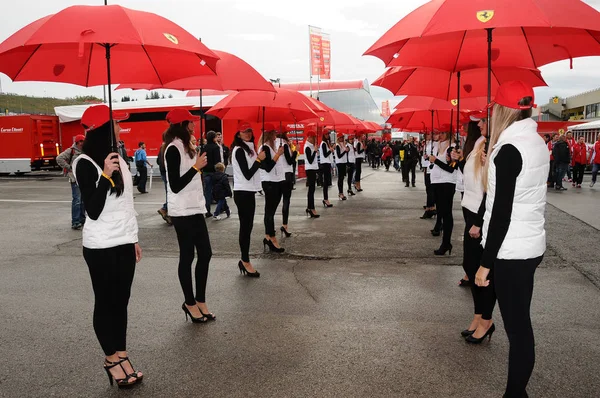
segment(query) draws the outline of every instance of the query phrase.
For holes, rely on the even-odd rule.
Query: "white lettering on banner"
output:
[[[12,127],[10,128],[0,128],[0,133],[22,133],[24,130],[24,128],[18,128]]]
[[[125,128],[127,129],[122,128],[120,131],[120,133],[129,133],[131,132],[131,128]]]

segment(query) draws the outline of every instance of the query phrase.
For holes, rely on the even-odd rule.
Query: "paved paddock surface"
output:
[[[304,217],[306,188],[300,185],[293,194],[290,227],[293,236],[282,240],[286,255],[263,254],[263,200],[259,196],[251,253],[261,279],[244,278],[238,273],[237,218],[232,199],[233,218],[221,221],[208,220],[213,252],[206,298],[218,321],[199,325],[187,323],[180,307],[183,298],[177,278],[177,244],[173,228],[167,226],[156,212],[164,198],[159,179],[149,195],[135,195],[144,260],[138,265],[130,304],[128,347],[135,365],[146,374],[143,384],[124,395],[140,397],[501,397],[506,377],[507,341],[498,309],[494,315],[498,328],[491,341],[479,346],[467,346],[459,334],[469,323],[472,312],[470,291],[456,286],[462,273],[462,217],[457,194],[452,256],[433,257],[441,239],[430,236],[433,220],[420,220],[425,193],[420,180],[417,188],[404,188],[399,173],[365,170],[364,192],[329,209],[317,208],[322,217],[315,220]],[[118,394],[108,384],[102,367],[102,354],[91,325],[93,298],[87,269],[81,254],[81,233],[70,228],[70,188],[63,178],[0,179],[0,320],[0,397],[111,396]],[[600,266],[598,262],[598,191],[587,186],[579,192],[550,193],[547,214],[548,248],[543,264],[537,272],[532,312],[537,345],[537,362],[528,391],[532,397],[600,397]]]

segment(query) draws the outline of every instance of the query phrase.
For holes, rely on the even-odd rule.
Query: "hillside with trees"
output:
[[[1,114],[31,114],[54,115],[54,107],[58,106],[79,105],[86,104],[103,103],[102,99],[92,96],[79,96],[71,98],[61,99],[45,97],[33,97],[7,93],[0,93],[0,110]]]

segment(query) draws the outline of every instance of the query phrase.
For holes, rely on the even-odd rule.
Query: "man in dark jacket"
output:
[[[415,142],[415,138],[413,136],[410,141],[404,146],[404,150],[405,176],[405,186],[409,188],[409,172],[411,173],[412,181],[412,187],[415,187],[416,171],[416,166],[418,162],[419,153],[418,148]]]
[[[220,212],[221,214],[224,210],[228,219],[231,213],[227,201],[227,197],[232,197],[232,191],[229,182],[228,175],[224,173],[225,167],[224,163],[218,163],[215,167],[215,172],[212,176],[212,183],[214,199],[217,201],[217,206],[213,218],[216,220],[221,220]]]
[[[203,149],[203,153],[206,153],[207,157],[207,165],[203,168],[204,182],[204,193],[206,204],[206,211],[205,217],[207,218],[212,216],[211,209],[212,200],[213,196],[212,191],[212,176],[215,172],[215,166],[217,163],[221,163],[221,150],[216,141],[216,137],[217,133],[213,131],[208,131],[206,138],[207,142]]]
[[[556,172],[555,189],[561,191],[567,190],[567,188],[563,187],[562,181],[566,173],[570,163],[570,150],[565,136],[561,135],[552,150],[553,157],[555,162]]]

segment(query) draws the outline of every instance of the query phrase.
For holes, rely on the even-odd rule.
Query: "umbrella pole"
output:
[[[454,120],[453,113],[453,109],[451,109],[450,128],[449,136],[449,140],[451,140],[451,137],[453,133],[453,118]]]
[[[492,65],[492,54],[493,28],[487,28],[488,58],[488,63],[487,100],[488,104],[491,103],[491,99]],[[487,138],[485,148],[486,153],[488,152],[488,148],[490,140],[491,128],[491,110],[489,106],[487,109],[487,121],[486,125],[487,133]]]
[[[113,120],[112,99],[111,86],[111,82],[110,51],[110,46],[107,42],[104,46],[106,50],[107,70],[108,99],[109,105],[110,130],[110,141],[111,149],[114,153],[117,151],[115,139],[114,125]]]
[[[265,129],[265,108],[263,105],[262,110],[262,131],[264,137]],[[263,143],[264,145],[264,142]]]
[[[460,138],[459,134],[460,120],[460,85],[461,73],[459,70],[457,73],[457,110],[456,129],[457,127],[456,134],[456,146],[458,150],[459,148]]]
[[[431,134],[431,150],[430,154],[433,155],[433,144],[434,126],[434,110],[431,110],[431,127],[432,125]]]

